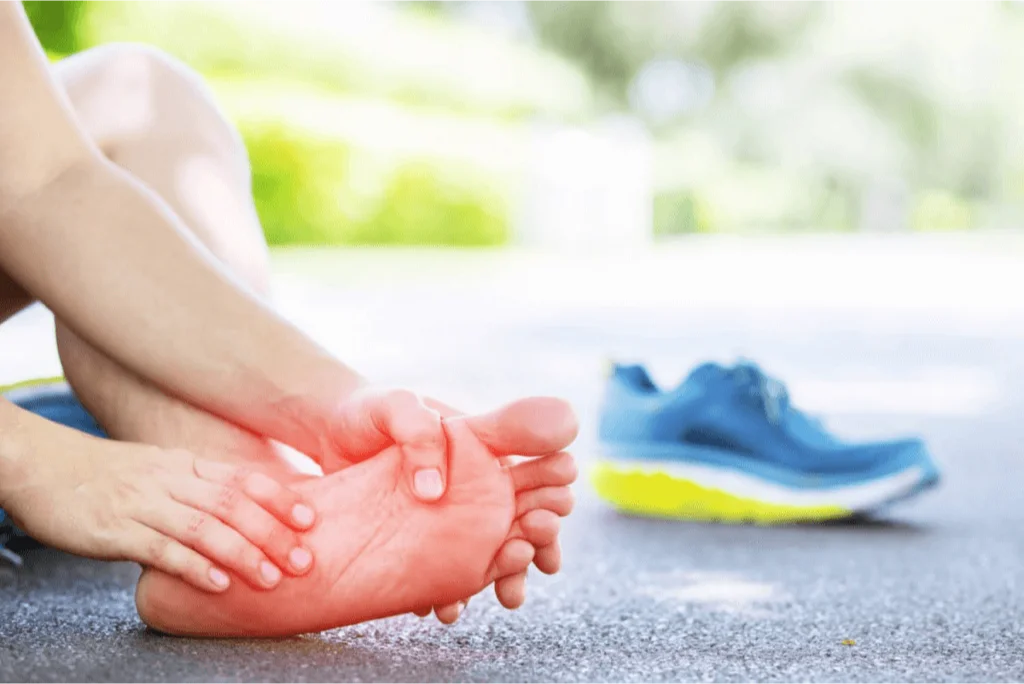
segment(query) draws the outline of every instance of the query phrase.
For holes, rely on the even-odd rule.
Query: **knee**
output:
[[[156,48],[142,44],[114,43],[86,50],[62,61],[55,69],[81,121],[102,147],[113,145],[120,141],[158,133],[168,137],[199,136],[206,142],[245,152],[239,135],[217,104],[211,92],[199,74],[178,59]]]

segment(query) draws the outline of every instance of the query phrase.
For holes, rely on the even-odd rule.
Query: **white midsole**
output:
[[[903,471],[868,482],[824,490],[803,490],[765,481],[736,471],[722,469],[701,465],[618,459],[602,459],[602,464],[622,472],[640,472],[647,475],[664,474],[674,479],[691,482],[701,487],[718,490],[743,498],[772,504],[803,507],[833,506],[855,511],[872,508],[906,493],[923,479],[925,472],[921,466],[913,466]]]

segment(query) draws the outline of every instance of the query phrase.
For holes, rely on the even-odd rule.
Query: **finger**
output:
[[[510,528],[508,539],[524,539],[536,548],[546,546],[557,540],[560,529],[560,520],[556,513],[543,509],[539,509],[529,512],[516,520]]]
[[[451,418],[465,415],[466,413],[440,401],[426,396],[423,401],[428,407],[438,412],[443,419]],[[511,467],[513,464],[512,460],[506,457],[499,457],[498,462],[505,467]]]
[[[513,611],[521,606],[525,603],[526,592],[525,586],[527,574],[524,570],[524,572],[499,579],[495,583],[495,594],[502,606]]]
[[[546,509],[562,517],[568,516],[574,508],[575,498],[571,489],[567,486],[554,486],[552,487],[542,487],[519,492],[516,496],[516,515],[521,516],[530,511],[538,509]]]
[[[424,618],[430,615],[432,608],[428,606],[428,607],[424,608],[414,609],[412,612],[420,618]]]
[[[422,501],[431,502],[438,500],[444,494],[447,475],[447,442],[439,413],[427,407],[416,394],[403,390],[395,390],[383,395],[371,415],[379,430],[389,435],[402,451],[404,471],[414,494]]]
[[[250,541],[210,513],[173,501],[154,509],[138,518],[140,522],[201,554],[209,560],[235,572],[255,588],[272,588],[278,584],[282,576],[280,569],[275,565]]]
[[[203,591],[214,593],[220,593],[228,589],[230,582],[228,574],[214,565],[204,556],[156,530],[142,524],[135,524],[125,535],[123,541],[123,554],[126,558],[176,577]]]
[[[576,438],[578,431],[578,421],[570,405],[563,400],[545,397],[535,397],[517,401],[490,413],[474,416],[452,418],[451,421],[463,421],[490,450],[499,456],[508,455],[539,456],[567,448]]]
[[[194,464],[195,474],[204,480],[242,490],[249,498],[282,522],[297,530],[307,530],[313,526],[316,517],[314,509],[297,493],[265,474],[219,462],[196,458]]]
[[[515,491],[520,492],[526,490],[554,486],[566,486],[574,482],[578,474],[578,470],[574,458],[567,452],[559,452],[539,458],[523,461],[512,466],[509,471],[513,480]]]
[[[526,571],[534,558],[535,552],[533,545],[522,539],[513,539],[506,542],[496,555],[488,572],[488,582],[492,582],[508,576]]]
[[[542,572],[549,575],[556,574],[561,569],[562,557],[561,548],[558,540],[546,546],[538,548],[533,559],[533,564]]]
[[[454,624],[459,618],[464,610],[466,605],[466,601],[460,601],[456,603],[434,609],[435,615],[440,622],[447,625]]]
[[[313,559],[312,553],[301,543],[297,534],[240,491],[230,486],[193,478],[176,481],[171,486],[171,496],[180,503],[211,515],[229,527],[260,552],[261,559],[264,553],[275,566],[274,571],[261,565],[256,570],[262,574],[264,587],[269,582],[276,585],[276,580],[271,581],[277,568],[295,575],[301,575],[311,570]],[[248,558],[256,558],[250,550]]]

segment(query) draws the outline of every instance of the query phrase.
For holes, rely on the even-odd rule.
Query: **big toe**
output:
[[[465,418],[466,424],[484,444],[498,455],[509,455],[538,456],[565,449],[576,439],[579,427],[577,418],[571,406],[563,400],[550,397],[534,397],[516,401],[490,413]]]

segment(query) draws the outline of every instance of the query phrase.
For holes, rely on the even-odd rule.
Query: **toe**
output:
[[[578,432],[578,420],[570,405],[563,400],[547,397],[535,397],[517,401],[491,413],[465,417],[467,425],[488,448],[498,455],[517,454],[531,456],[542,455],[566,448],[573,442]]]
[[[578,471],[574,458],[567,452],[558,452],[543,457],[527,460],[512,466],[509,472],[513,479],[516,492],[543,487],[556,486],[566,486],[573,483],[576,479]]]
[[[545,509],[563,517],[568,516],[574,508],[575,498],[571,489],[566,486],[556,486],[552,487],[543,487],[524,491],[516,494],[517,516],[521,516],[533,510],[540,509]]]
[[[527,513],[518,519],[513,525],[510,531],[509,538],[525,539],[536,548],[544,547],[556,541],[560,530],[560,520],[556,513],[543,509],[538,509]]]
[[[522,572],[508,577],[503,578],[495,582],[495,592],[498,599],[502,606],[508,609],[513,610],[519,608],[525,601],[525,592],[526,572]]]
[[[454,624],[459,618],[466,605],[466,601],[461,601],[442,607],[435,608],[434,612],[440,622],[447,625]]]
[[[525,572],[534,558],[535,553],[533,545],[522,539],[513,539],[508,541],[501,547],[492,564],[489,574],[489,581],[496,581],[502,578],[519,573]]]
[[[562,557],[560,545],[557,541],[553,543],[537,549],[534,556],[533,562],[537,569],[544,573],[549,575],[556,574],[561,569]]]

